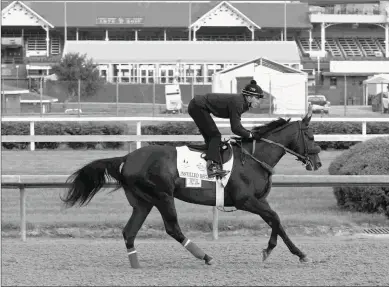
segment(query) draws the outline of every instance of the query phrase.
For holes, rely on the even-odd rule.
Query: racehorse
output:
[[[177,150],[174,146],[150,145],[136,150],[122,157],[109,158],[96,160],[86,165],[75,172],[66,181],[71,184],[65,197],[61,199],[67,207],[87,205],[94,196],[110,179],[118,183],[116,190],[122,187],[129,202],[133,209],[131,217],[122,232],[127,250],[131,267],[136,268],[140,267],[134,243],[137,234],[154,205],[162,216],[166,232],[173,238],[180,243],[197,258],[203,260],[210,266],[213,262],[213,258],[207,254],[192,241],[185,237],[180,228],[178,222],[174,199],[175,198],[191,203],[211,206],[215,206],[215,194],[214,189],[185,187],[184,179],[179,177],[177,166]],[[259,215],[271,228],[271,234],[267,248],[262,251],[262,260],[266,260],[277,244],[277,236],[281,237],[291,253],[299,257],[300,262],[311,262],[310,258],[293,243],[286,233],[281,223],[278,215],[270,206],[266,198],[270,191],[272,170],[282,157],[287,153],[294,155],[309,171],[318,170],[321,166],[319,155],[320,147],[315,144],[313,132],[309,125],[312,115],[310,110],[301,121],[292,121],[280,118],[263,126],[252,128],[253,138],[247,139],[235,138],[235,141],[231,140],[232,153],[235,159],[228,182],[225,188],[225,206],[247,211]]]

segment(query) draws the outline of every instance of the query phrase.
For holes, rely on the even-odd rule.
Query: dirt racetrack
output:
[[[190,238],[217,260],[215,265],[209,266],[195,258],[180,245],[172,240],[140,239],[135,242],[143,269],[134,270],[129,267],[123,241],[118,239],[60,239],[28,238],[26,243],[16,239],[2,239],[2,286],[12,285],[39,286],[55,285],[70,286],[100,286],[181,285],[206,285],[210,286],[221,285],[292,285],[373,286],[384,286],[389,284],[389,249],[388,238],[373,238],[354,235],[348,236],[314,237],[293,237],[294,242],[313,259],[312,263],[305,264],[299,263],[298,258],[292,255],[281,240],[265,264],[261,262],[261,251],[267,244],[267,237],[224,236],[217,241],[200,238]]]

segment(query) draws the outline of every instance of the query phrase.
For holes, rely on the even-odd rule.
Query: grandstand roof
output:
[[[69,2],[66,4],[67,18],[67,26],[72,27],[97,27],[96,22],[97,17],[144,17],[144,22],[141,27],[187,27],[194,22],[219,3],[215,1],[191,4],[191,17],[189,15],[189,2],[185,3],[179,2],[143,2]],[[284,4],[280,3],[233,3],[232,5],[249,18],[256,24],[263,28],[282,28],[284,25]],[[64,27],[65,23],[65,16],[64,2],[42,2],[26,1],[25,3],[45,19],[57,27]],[[308,13],[308,4],[296,3],[289,3],[287,6],[287,26],[290,28],[311,28]],[[192,22],[189,24],[190,17]]]
[[[90,57],[97,63],[174,63],[178,61],[185,63],[239,63],[262,57],[281,63],[300,63],[300,58],[297,44],[293,41],[284,42],[282,41],[226,42],[210,42],[206,45],[205,42],[181,41],[177,42],[147,41],[130,42],[116,41],[67,41],[64,50],[64,54],[71,52],[76,53],[85,54]]]

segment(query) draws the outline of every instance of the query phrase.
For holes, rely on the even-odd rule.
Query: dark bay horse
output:
[[[213,259],[183,234],[178,223],[177,215],[174,198],[195,204],[215,206],[214,183],[204,181],[204,187],[198,188],[185,188],[185,179],[179,177],[177,169],[177,152],[174,146],[151,145],[136,150],[122,157],[102,159],[91,162],[78,170],[68,178],[71,186],[62,200],[68,208],[77,204],[81,206],[86,205],[108,180],[113,179],[119,184],[116,190],[122,187],[129,202],[133,208],[132,215],[122,232],[132,268],[140,267],[134,243],[137,234],[154,205],[162,216],[166,232],[183,246],[197,258],[210,265]],[[289,122],[289,120],[279,119],[252,130],[254,138],[247,140],[237,140],[232,145],[234,162],[229,181],[225,188],[225,206],[233,207],[259,215],[272,229],[267,248],[262,251],[263,261],[268,257],[277,244],[277,236],[281,237],[291,252],[300,258],[300,262],[309,262],[310,260],[290,239],[281,224],[279,216],[270,206],[266,198],[270,191],[272,169],[286,153],[290,153],[305,165],[307,170],[318,170],[321,166],[319,155],[320,147],[315,145],[313,133],[309,125],[312,115],[310,111],[302,120]]]

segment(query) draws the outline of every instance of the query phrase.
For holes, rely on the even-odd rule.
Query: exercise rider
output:
[[[218,176],[222,177],[227,173],[222,168],[220,153],[221,135],[215,123],[210,114],[212,114],[216,117],[221,118],[230,118],[231,129],[234,134],[243,138],[248,138],[252,137],[251,132],[243,127],[241,123],[241,115],[251,108],[257,108],[260,104],[260,102],[263,97],[263,92],[254,79],[242,90],[241,95],[231,94],[225,94],[211,93],[203,95],[196,95],[190,102],[188,106],[188,112],[196,124],[205,141],[207,147],[207,151],[204,158],[207,162],[207,169],[208,177]]]

